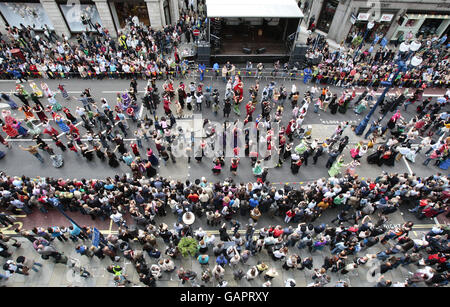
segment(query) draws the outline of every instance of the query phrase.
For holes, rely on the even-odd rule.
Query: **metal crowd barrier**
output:
[[[153,73],[147,72],[132,72],[128,73],[122,72],[106,72],[98,75],[92,72],[87,72],[84,77],[79,73],[46,72],[46,76],[40,72],[27,72],[27,78],[38,78],[63,79],[77,77],[81,79],[106,78],[129,78],[134,77],[146,80],[153,77],[160,79],[168,78],[177,79],[200,78],[200,72],[195,66],[191,66],[188,70],[179,72],[173,71]],[[249,69],[244,68],[236,69],[226,76],[238,75],[244,78],[250,78],[269,81],[275,79],[287,81],[301,81],[310,83],[313,78],[311,74],[306,80],[304,71],[297,71],[293,70],[289,71],[282,70],[266,69],[260,72],[255,69]],[[410,79],[406,81],[396,81],[396,86],[411,87],[411,88],[420,87],[425,82],[430,87],[448,88],[450,82],[446,80],[442,80],[424,81],[420,79]],[[342,86],[350,82],[350,86],[380,86],[385,79],[360,79],[356,85],[352,83],[353,78],[348,77],[341,80]],[[223,79],[221,68],[217,72],[212,68],[206,68],[203,78],[213,80]],[[334,78],[323,82],[322,80],[314,81],[314,83],[321,84],[336,85],[339,80]],[[8,79],[12,80],[16,79],[12,73],[0,72],[0,79]]]

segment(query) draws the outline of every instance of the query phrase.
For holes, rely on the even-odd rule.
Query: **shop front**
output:
[[[392,38],[393,41],[402,41],[410,37],[427,37],[436,35],[440,37],[447,33],[450,25],[450,12],[427,12],[407,11],[404,22],[398,27],[394,34]]]
[[[127,18],[131,17],[135,23],[142,23],[145,25],[149,26],[150,22],[147,5],[144,0],[131,0],[127,1],[119,0],[115,0],[113,1],[109,1],[109,4],[111,11],[112,16],[117,28],[120,29],[124,29],[127,23]]]
[[[375,20],[373,15],[367,12],[361,11],[360,10],[357,14],[353,14],[351,21],[352,25],[348,35],[345,42],[349,44],[355,42],[356,45],[359,45],[363,39],[367,43],[373,41],[377,35],[382,37],[386,35],[390,28],[397,13],[397,11],[385,11],[380,13]]]
[[[28,2],[0,2],[0,13],[2,17],[10,27],[16,27],[20,28],[21,23],[22,24],[27,27],[29,26],[36,30],[43,30],[45,24],[49,29],[54,30],[54,27],[42,5],[39,1],[30,1]]]
[[[102,21],[100,17],[96,6],[94,2],[90,1],[72,1],[58,1],[59,7],[61,11],[67,25],[71,33],[79,33],[85,31],[93,32],[96,31],[95,25],[98,24],[102,27]]]
[[[319,17],[317,21],[317,29],[326,33],[328,33],[339,3],[339,0],[325,0],[323,3],[321,11]]]

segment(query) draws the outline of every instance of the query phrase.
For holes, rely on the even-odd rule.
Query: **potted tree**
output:
[[[195,257],[199,248],[198,243],[196,239],[189,236],[187,237],[183,237],[180,241],[178,245],[178,247],[183,257],[187,257],[190,255],[193,257]]]

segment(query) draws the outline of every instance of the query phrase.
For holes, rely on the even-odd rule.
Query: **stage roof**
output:
[[[271,18],[303,18],[304,16],[301,10],[298,6],[296,0],[206,0],[207,11],[207,15],[210,19],[211,17],[224,18],[256,18],[260,17]]]

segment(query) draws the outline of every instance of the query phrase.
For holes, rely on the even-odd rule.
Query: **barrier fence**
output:
[[[319,79],[311,74],[306,74],[301,71],[268,70],[258,71],[255,69],[249,70],[244,68],[229,72],[227,76],[237,75],[244,78],[252,78],[262,80],[267,80],[280,79],[294,81],[294,80],[301,81],[305,83],[311,83],[340,86],[370,86],[377,87],[387,80],[387,78],[381,79],[358,79],[355,84],[354,77],[348,77],[341,79],[336,77],[332,78],[324,77]],[[82,73],[76,72],[48,72],[30,71],[26,72],[26,78],[37,78],[60,79],[72,78],[89,79],[97,78],[100,79],[109,78],[116,79],[118,78],[123,79],[138,78],[146,80],[154,77],[158,79],[177,79],[200,78],[200,72],[193,67],[188,70],[183,71],[149,72],[105,72],[98,74],[94,72],[88,72]],[[449,88],[450,80],[437,80],[407,79],[400,78],[394,81],[394,86],[399,86],[415,88],[421,87],[425,83],[427,87]],[[217,80],[223,78],[221,70],[216,71],[212,68],[207,68],[203,75],[203,79]],[[0,79],[12,80],[16,79],[12,73],[4,72],[0,72]]]

